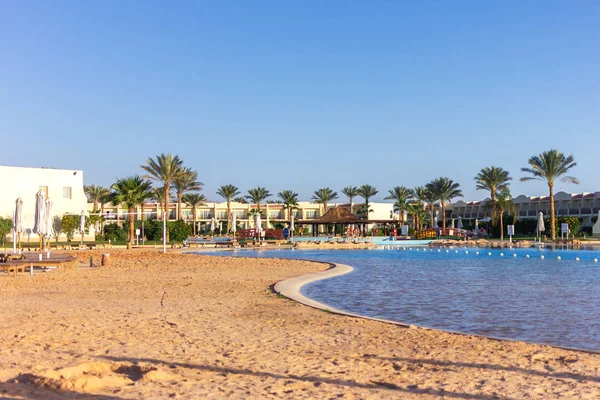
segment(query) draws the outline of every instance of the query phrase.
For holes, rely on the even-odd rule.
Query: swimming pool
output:
[[[336,308],[359,314],[433,328],[569,347],[600,351],[600,263],[593,260],[600,258],[600,252],[589,250],[557,250],[532,248],[508,250],[467,248],[447,249],[433,249],[412,247],[380,248],[367,250],[245,250],[226,253],[233,256],[305,259],[338,262],[353,266],[355,270],[349,274],[309,284],[301,288],[304,295]]]

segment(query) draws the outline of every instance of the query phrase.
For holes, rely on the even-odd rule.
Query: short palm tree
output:
[[[408,207],[408,202],[414,198],[414,192],[410,189],[403,186],[396,186],[388,191],[389,195],[383,199],[390,200],[395,200],[394,205],[394,209],[398,210],[399,214],[399,220],[401,224],[404,222],[403,217],[403,213]]]
[[[498,222],[500,227],[500,239],[503,240],[504,238],[504,229],[503,222],[504,213],[507,212],[509,216],[513,216],[513,223],[515,222],[517,213],[515,205],[512,201],[512,197],[510,192],[507,187],[497,191],[497,195],[495,201],[491,203],[493,219],[495,218]]]
[[[284,205],[284,209],[287,214],[283,217],[287,220],[289,220],[289,216],[292,211],[298,207],[298,194],[291,190],[284,190],[276,195],[281,199],[281,200]]]
[[[248,190],[248,195],[244,196],[249,200],[253,202],[253,204],[257,205],[258,212],[261,212],[260,204],[269,197],[271,197],[271,194],[266,188],[262,187],[258,187]]]
[[[322,204],[324,208],[322,216],[327,212],[328,203],[334,199],[338,198],[337,192],[334,191],[328,187],[326,187],[318,190],[313,193],[312,200],[317,204]]]
[[[151,188],[151,183],[137,175],[136,176],[120,179],[111,186],[110,202],[115,206],[122,205],[126,207],[128,211],[129,227],[129,243],[133,245],[134,239],[134,215],[136,207],[144,202],[149,195]]]
[[[227,204],[227,229],[226,233],[230,231],[231,209],[231,201],[237,196],[241,194],[241,193],[237,187],[231,184],[221,186],[217,191],[216,194],[220,196],[226,200]]]
[[[424,210],[424,204],[426,201],[426,196],[427,192],[425,188],[421,186],[418,186],[413,189],[415,205]],[[414,229],[422,229],[423,222],[426,218],[426,211],[424,217],[422,213],[417,213],[416,218],[417,216],[417,223]]]
[[[196,230],[197,212],[197,208],[206,204],[207,199],[206,199],[205,195],[197,193],[188,193],[183,195],[183,200],[185,204],[192,208],[193,226],[193,233],[195,237],[197,233]]]
[[[350,211],[352,214],[353,210],[353,198],[357,196],[358,196],[358,188],[354,186],[347,186],[341,190],[341,193],[348,197],[350,206]]]
[[[361,214],[365,215],[368,220],[368,213],[372,211],[370,209],[369,200],[377,194],[378,192],[375,187],[370,185],[366,184],[358,188],[357,194],[364,199],[365,202],[362,211],[361,209]]]
[[[105,204],[107,195],[110,193],[110,190],[101,186],[91,185],[87,185],[89,186],[84,186],[84,191],[89,201],[93,203],[93,211],[99,211],[98,207],[99,203]]]
[[[195,191],[199,191],[202,189],[203,183],[198,180],[198,175],[196,171],[191,170],[191,168],[183,168],[182,173],[176,177],[173,183],[173,186],[175,190],[178,205],[177,212],[177,219],[182,220],[182,214],[183,194]]]
[[[164,205],[167,221],[169,218],[169,200],[171,187],[175,181],[183,172],[183,161],[176,155],[174,156],[170,153],[166,154],[162,153],[157,155],[155,159],[149,158],[146,161],[147,165],[142,165],[141,168],[148,173],[142,177],[156,181],[163,185],[165,196],[165,201]],[[167,230],[166,235],[167,242],[169,239],[169,234]]]
[[[423,197],[424,201],[428,203],[430,211],[430,226],[436,228],[438,227],[434,225],[435,221],[434,214],[434,207],[437,200],[436,194],[427,188],[427,184],[424,190]]]
[[[567,156],[556,150],[552,149],[542,153],[538,156],[531,157],[528,162],[531,167],[521,168],[522,172],[530,173],[531,176],[522,177],[519,181],[540,180],[547,182],[549,190],[550,202],[551,233],[553,241],[556,237],[555,216],[554,193],[554,187],[555,181],[559,179],[564,182],[579,184],[579,179],[567,175],[570,169],[577,165],[572,155]]]
[[[459,184],[454,182],[450,179],[446,177],[441,177],[434,180],[426,185],[426,189],[433,193],[435,198],[440,202],[441,207],[442,221],[442,226],[444,230],[446,226],[445,207],[447,202],[448,204],[452,199],[458,197],[462,197],[462,192],[459,188]]]
[[[486,190],[490,192],[490,198],[493,205],[496,201],[496,194],[509,189],[511,177],[509,176],[509,172],[499,167],[492,166],[483,168],[475,177],[476,185],[476,190]],[[491,215],[492,220],[496,220],[496,208],[492,206]]]

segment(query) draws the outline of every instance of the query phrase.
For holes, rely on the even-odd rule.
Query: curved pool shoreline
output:
[[[592,354],[600,354],[599,350],[580,348],[573,346],[564,346],[536,341],[489,335],[483,334],[424,325],[412,323],[407,323],[397,320],[373,317],[368,315],[360,314],[333,307],[325,303],[313,299],[302,294],[302,288],[311,283],[325,280],[331,278],[348,274],[355,269],[347,264],[322,260],[317,260],[309,258],[302,258],[270,257],[271,258],[282,260],[302,260],[327,265],[331,267],[326,270],[283,280],[278,282],[272,286],[275,292],[307,306],[336,314],[358,318],[362,318],[395,325],[401,327],[407,328],[411,327],[444,332],[466,336],[484,338],[492,340],[527,343],[554,348],[587,353]],[[198,252],[188,252],[195,254],[211,254],[216,255],[217,251],[202,251]],[[226,251],[220,254],[227,257]],[[305,252],[309,255],[309,251]]]
[[[322,264],[326,264],[330,266],[328,270],[308,274],[286,279],[278,282],[273,286],[275,292],[300,303],[307,306],[340,315],[366,319],[385,323],[407,328],[415,328],[439,331],[466,336],[470,336],[500,341],[517,342],[527,343],[554,348],[572,351],[582,352],[592,354],[600,354],[600,351],[570,347],[560,346],[543,343],[506,338],[451,330],[413,324],[409,324],[398,321],[373,317],[341,310],[315,300],[303,295],[301,292],[302,287],[310,283],[347,274],[353,271],[354,267],[344,264],[305,259],[302,261],[307,261]],[[296,260],[287,258],[275,258],[281,260]]]

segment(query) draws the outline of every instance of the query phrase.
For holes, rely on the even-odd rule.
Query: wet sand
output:
[[[547,399],[551,398],[600,399],[600,356],[519,342],[500,341],[417,328],[406,328],[374,321],[337,315],[304,306],[272,293],[270,286],[283,279],[326,269],[328,265],[302,261],[217,257],[112,249],[110,266],[11,278],[0,274],[0,398],[90,399],[187,398],[349,398]],[[76,253],[85,266],[91,254],[98,264],[102,251]]]

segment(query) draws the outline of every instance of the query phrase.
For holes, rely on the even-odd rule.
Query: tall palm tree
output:
[[[341,193],[348,197],[350,206],[350,211],[352,214],[353,210],[353,198],[357,196],[358,196],[358,188],[354,186],[347,186],[341,190]]]
[[[156,181],[162,184],[164,189],[165,199],[164,205],[167,222],[169,219],[169,200],[171,187],[174,182],[183,172],[183,161],[176,155],[174,156],[170,153],[166,154],[162,153],[154,158],[156,159],[148,158],[146,161],[147,165],[142,165],[141,168],[148,173],[142,177]],[[169,241],[169,234],[167,229],[166,236],[166,240]]]
[[[289,216],[292,211],[298,207],[298,194],[291,190],[284,190],[276,195],[280,198],[284,205],[284,208],[286,215],[283,217],[287,220],[289,220]]]
[[[327,213],[327,207],[329,202],[334,199],[338,198],[337,192],[334,191],[328,187],[326,187],[318,190],[313,193],[312,199],[315,203],[319,204],[323,204],[324,209],[323,214]]]
[[[554,187],[555,181],[559,179],[564,182],[579,184],[579,179],[567,175],[570,169],[577,165],[572,155],[567,156],[556,150],[552,149],[542,153],[538,156],[531,157],[528,162],[531,167],[521,168],[521,171],[532,175],[520,178],[521,182],[532,180],[541,180],[547,182],[549,190],[550,202],[551,232],[553,241],[556,236],[554,196]]]
[[[177,219],[182,220],[182,212],[183,194],[194,191],[199,191],[203,188],[203,183],[198,180],[198,175],[196,171],[191,170],[191,168],[183,168],[182,173],[176,177],[173,183],[173,187],[175,188],[177,201],[178,205],[177,214]]]
[[[371,212],[369,202],[370,198],[374,197],[378,192],[375,187],[374,187],[370,185],[366,184],[358,188],[357,192],[358,196],[362,197],[364,199],[365,203],[364,202],[363,212],[367,219],[368,219],[368,213]]]
[[[256,203],[258,212],[262,211],[261,210],[260,206],[261,202],[265,200],[269,197],[271,197],[271,194],[266,188],[262,187],[258,187],[248,190],[248,195],[245,196],[246,199],[251,200],[255,205]]]
[[[424,194],[423,199],[428,203],[430,211],[430,223],[431,227],[433,227],[435,219],[434,218],[434,208],[435,204],[437,201],[437,194],[428,189],[426,184],[424,190]]]
[[[491,203],[494,204],[496,200],[496,194],[509,188],[511,177],[509,176],[509,172],[499,167],[492,166],[483,168],[475,177],[476,185],[476,190],[486,190],[490,192]],[[496,208],[492,206],[491,215],[492,220],[496,220]]]
[[[206,199],[205,195],[197,193],[188,193],[183,195],[183,200],[185,204],[192,208],[193,224],[193,233],[196,237],[196,228],[197,212],[197,208],[206,204],[207,199]]]
[[[497,191],[497,195],[495,201],[491,203],[492,215],[496,215],[493,218],[497,219],[499,223],[500,229],[500,239],[503,240],[504,238],[504,234],[503,217],[505,212],[507,212],[509,216],[513,216],[513,223],[515,222],[517,213],[515,205],[512,201],[512,197],[510,192],[507,187]]]
[[[110,201],[114,206],[121,205],[125,206],[128,210],[129,228],[129,243],[133,245],[134,239],[134,215],[136,207],[144,202],[151,190],[151,183],[137,175],[136,176],[125,178],[119,180],[111,186],[112,191],[110,195]]]
[[[217,191],[216,194],[220,196],[226,200],[227,204],[227,229],[226,233],[230,231],[231,207],[231,201],[237,196],[241,194],[241,193],[237,187],[231,184],[221,186]]]
[[[414,198],[414,193],[412,189],[407,188],[403,186],[396,186],[388,191],[389,195],[384,198],[386,200],[395,200],[394,204],[394,208],[398,210],[399,214],[399,220],[402,224],[404,222],[403,217],[403,212],[408,208],[408,202]]]
[[[450,179],[446,177],[440,177],[427,184],[426,187],[429,191],[433,193],[435,198],[440,202],[441,207],[442,221],[442,226],[444,230],[446,228],[446,224],[445,209],[446,203],[451,202],[452,199],[456,197],[463,197],[462,192],[459,188],[459,184],[454,182]]]
[[[93,211],[99,211],[98,207],[99,203],[106,204],[106,197],[110,192],[110,190],[101,186],[91,185],[87,185],[89,186],[84,186],[84,192],[88,199],[88,201],[93,203]]]

